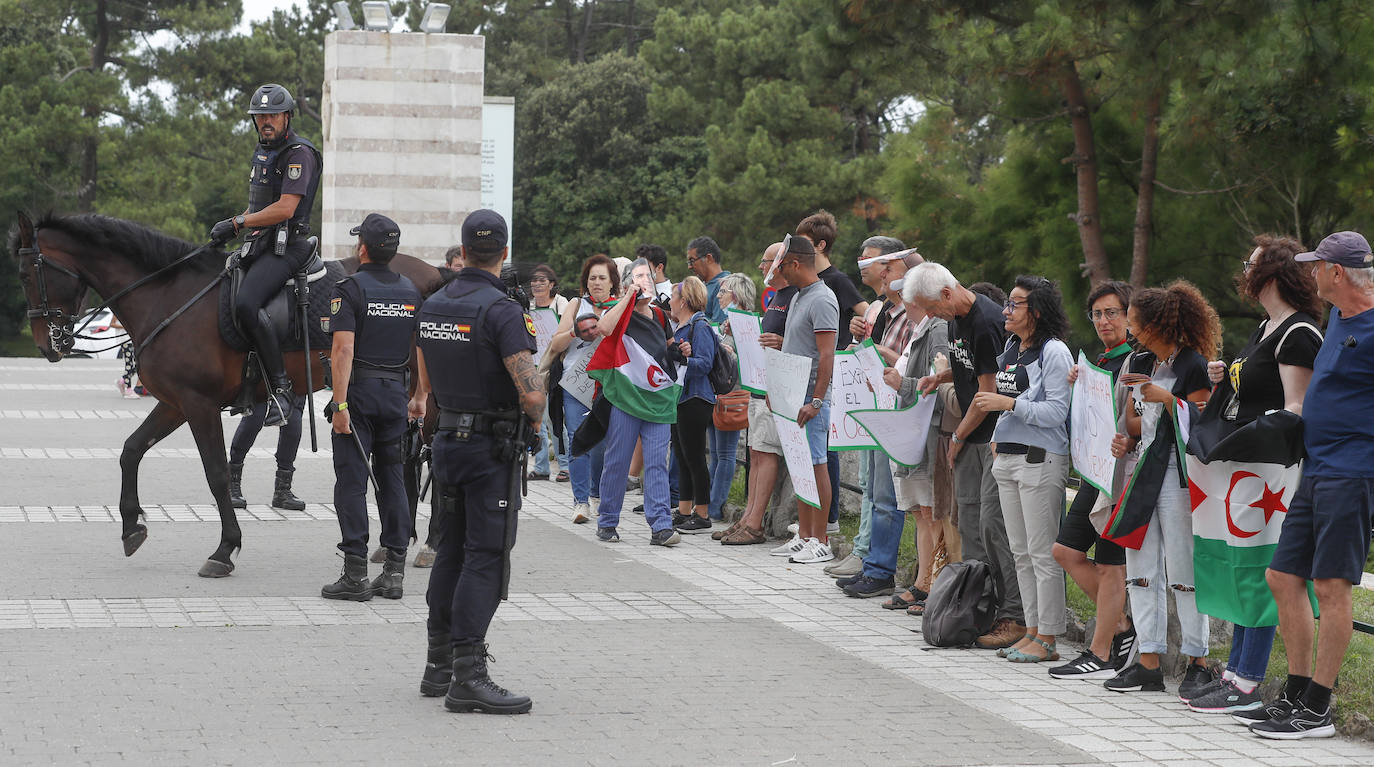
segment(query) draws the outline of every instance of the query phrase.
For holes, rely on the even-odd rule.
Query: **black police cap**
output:
[[[361,242],[371,248],[394,250],[399,246],[400,232],[399,226],[391,219],[378,213],[369,213],[361,224],[352,228],[349,234],[360,237]]]
[[[484,251],[496,251],[506,247],[508,240],[508,232],[505,220],[499,213],[489,209],[478,209],[470,213],[463,223],[461,233],[463,247]]]

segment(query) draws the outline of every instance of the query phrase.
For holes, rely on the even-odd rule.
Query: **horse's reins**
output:
[[[99,311],[125,295],[187,262],[215,243],[208,242],[167,265],[139,279],[117,292],[89,311],[89,315],[79,328],[74,328],[77,315],[69,315],[60,308],[49,305],[44,272],[45,267],[64,273],[81,284],[89,286],[79,274],[57,262],[48,258],[42,253],[35,235],[33,247],[17,249],[20,257],[32,256],[40,304],[38,309],[30,309],[25,313],[28,319],[42,318],[48,322],[50,345],[64,353],[74,345],[78,333],[86,327]],[[135,358],[166,327],[186,311],[228,275],[227,267],[175,312],[163,321],[139,344],[134,353]],[[61,320],[60,326],[54,319]]]

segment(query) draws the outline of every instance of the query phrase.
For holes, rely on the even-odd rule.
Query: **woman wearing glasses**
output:
[[[528,282],[533,308],[540,309],[551,309],[560,319],[567,309],[570,300],[556,292],[557,278],[551,267],[546,264],[538,264],[532,271]],[[552,426],[547,416],[542,421],[539,448],[535,455],[533,470],[530,475],[530,479],[547,480],[550,475],[550,465],[549,456],[551,451],[556,453],[558,465],[560,470],[557,479],[565,482],[569,480],[566,438],[556,443],[553,437]]]
[[[1047,278],[1023,275],[1017,278],[1003,309],[1008,340],[996,373],[997,391],[976,394],[971,406],[988,412],[1003,411],[992,436],[997,450],[991,474],[996,482],[1023,603],[1027,628],[1025,636],[1002,654],[1011,662],[1030,663],[1059,659],[1055,638],[1065,630],[1066,612],[1063,571],[1055,560],[1052,552],[1063,508],[1064,491],[1070,466],[1068,423],[1070,392],[1068,377],[1074,359],[1062,339],[1069,329],[1059,289]]]

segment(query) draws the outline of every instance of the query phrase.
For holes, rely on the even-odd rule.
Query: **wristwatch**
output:
[[[238,215],[233,218],[234,225],[236,231],[244,227],[246,222],[246,218],[242,215]]]
[[[327,412],[331,413],[335,413],[349,409],[348,408],[348,402],[338,402],[330,401],[326,407]]]
[[[819,398],[813,398],[809,403],[812,408],[818,410],[822,409],[824,405],[823,399]]]

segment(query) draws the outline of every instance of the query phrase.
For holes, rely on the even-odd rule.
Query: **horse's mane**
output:
[[[110,251],[125,257],[138,268],[150,272],[169,265],[194,250],[197,245],[162,233],[135,222],[96,214],[80,214],[64,216],[46,213],[35,223],[35,231],[45,229],[60,231],[88,249]],[[208,248],[205,252],[190,260],[184,267],[195,271],[216,272],[224,266],[225,254],[221,248]],[[10,245],[11,254],[18,246],[18,232],[11,232]]]

